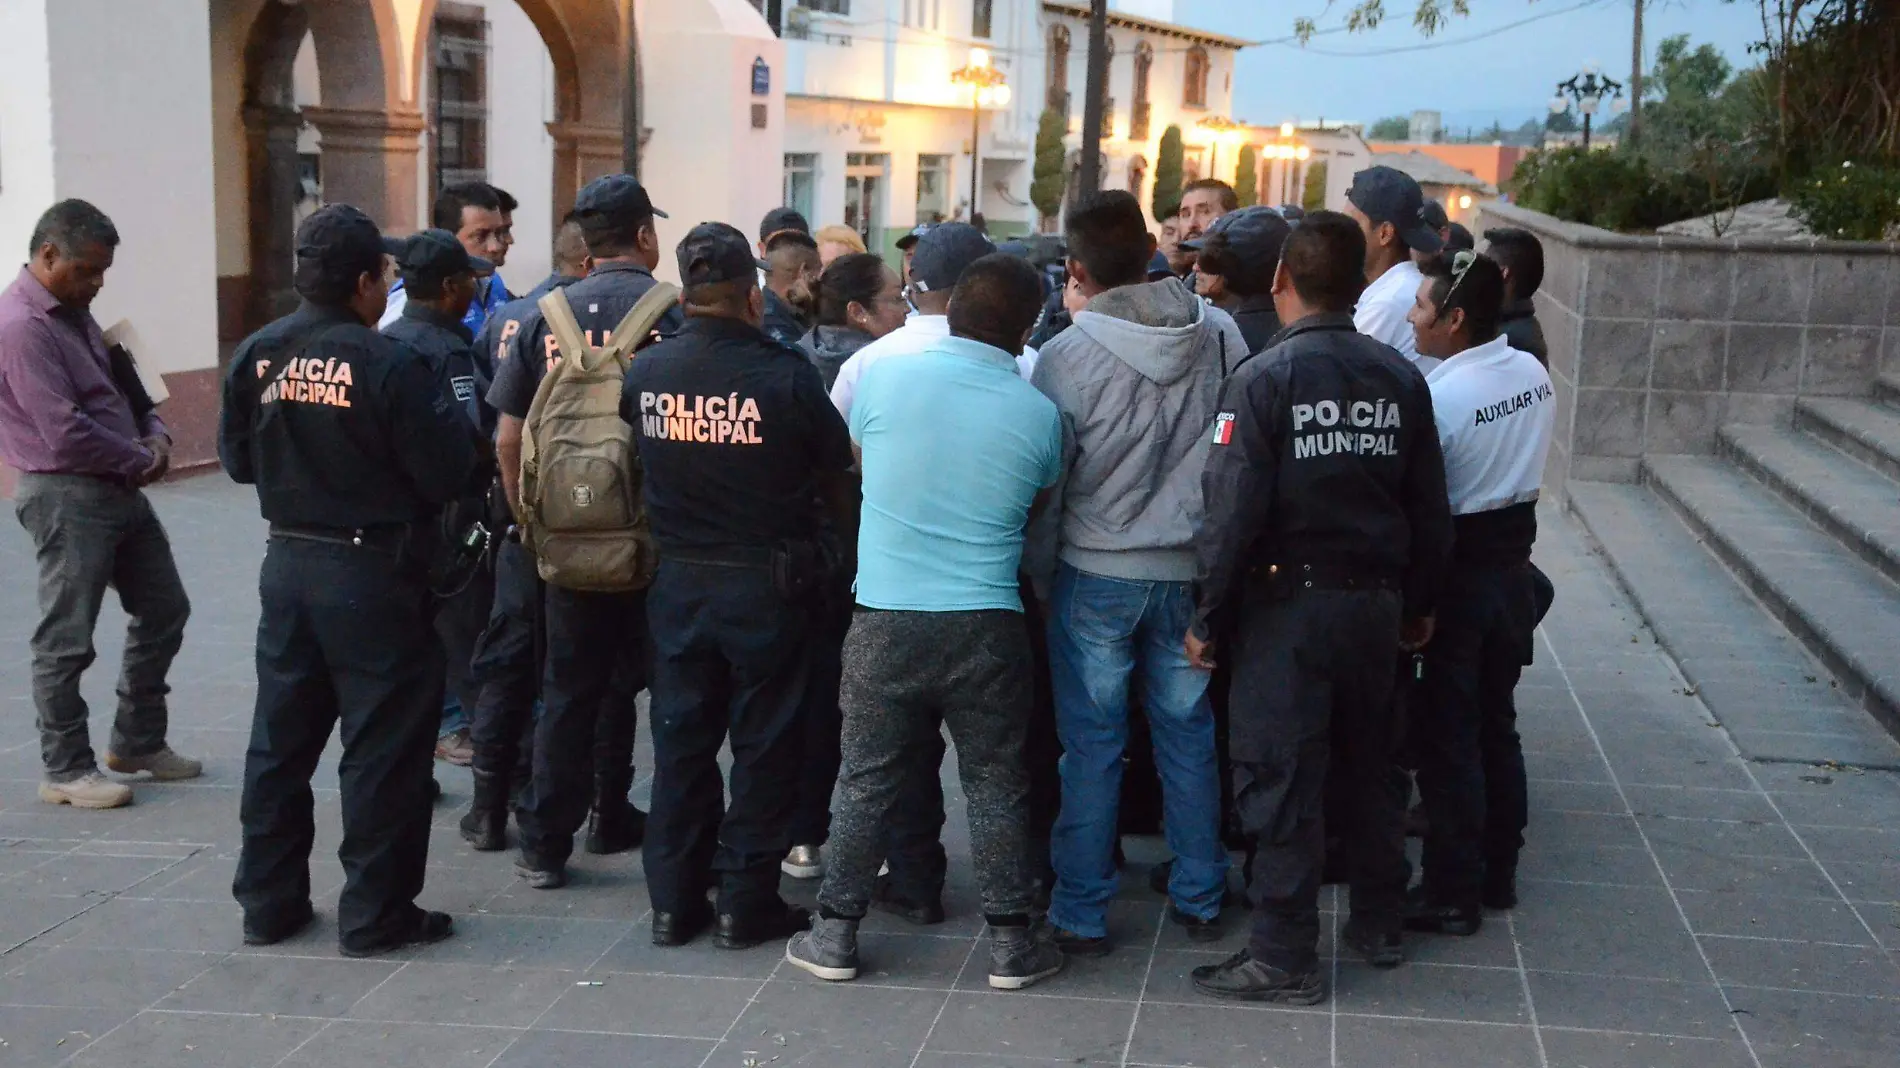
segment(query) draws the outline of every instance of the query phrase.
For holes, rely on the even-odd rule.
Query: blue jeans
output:
[[[1230,862],[1219,838],[1220,796],[1212,710],[1206,694],[1210,676],[1187,663],[1183,644],[1195,606],[1191,583],[1119,580],[1087,573],[1063,563],[1054,584],[1049,622],[1051,675],[1063,756],[1061,762],[1062,805],[1052,836],[1052,862],[1057,875],[1049,916],[1053,924],[1084,937],[1104,937],[1106,907],[1115,894],[1118,876],[1113,863],[1131,680],[1137,669],[1163,790],[1165,836],[1176,857],[1168,890],[1176,908],[1198,920],[1218,915]]]

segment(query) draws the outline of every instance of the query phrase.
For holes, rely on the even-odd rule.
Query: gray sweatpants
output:
[[[843,712],[842,763],[820,904],[829,916],[863,917],[871,897],[883,847],[881,829],[906,774],[937,774],[935,763],[915,758],[945,724],[950,730],[967,799],[974,859],[987,918],[1023,923],[1032,902],[1027,865],[1028,778],[1023,752],[1033,690],[1028,636],[1021,613],[1001,610],[935,613],[860,609],[855,615],[844,644],[840,704]]]
[[[96,659],[93,636],[106,590],[115,589],[129,620],[111,749],[122,757],[150,755],[166,746],[168,671],[181,645],[190,607],[163,526],[142,491],[85,475],[21,474],[15,500],[16,516],[35,544],[39,570],[38,593],[41,619],[31,639],[33,691],[47,780],[67,782],[97,769],[88,729],[89,710],[80,692],[80,676]]]

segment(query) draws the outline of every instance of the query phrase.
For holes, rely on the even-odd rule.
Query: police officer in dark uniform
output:
[[[1244,364],[1225,384],[1205,477],[1207,512],[1197,543],[1200,566],[1198,613],[1187,643],[1190,660],[1211,668],[1210,633],[1234,634],[1221,658],[1231,662],[1230,716],[1235,802],[1245,831],[1258,841],[1248,878],[1256,916],[1249,946],[1221,964],[1194,969],[1196,988],[1217,997],[1308,1005],[1326,998],[1316,953],[1323,854],[1322,799],[1329,773],[1346,776],[1351,915],[1341,939],[1379,967],[1399,964],[1405,867],[1401,798],[1391,771],[1397,728],[1392,697],[1397,649],[1429,641],[1435,584],[1451,538],[1443,465],[1424,376],[1394,349],[1355,333],[1350,312],[1363,286],[1364,237],[1350,217],[1319,211],[1290,234],[1272,289],[1286,328],[1269,350]]]
[[[425,230],[401,241],[402,249],[395,257],[408,299],[399,318],[383,329],[384,336],[408,348],[430,368],[442,393],[464,417],[468,433],[484,456],[480,488],[445,507],[442,517],[442,535],[446,545],[469,548],[466,555],[457,554],[456,566],[441,568],[435,626],[446,661],[446,695],[465,712],[475,709],[479,692],[470,667],[476,641],[486,626],[494,594],[493,576],[487,562],[488,486],[493,482],[492,439],[483,430],[485,408],[477,394],[471,332],[463,317],[478,288],[478,274],[493,273],[492,263],[469,254],[454,233],[444,230]]]
[[[1514,348],[1501,329],[1508,283],[1498,262],[1465,250],[1429,260],[1411,317],[1421,354],[1443,360],[1428,376],[1445,464],[1455,537],[1420,700],[1413,702],[1411,720],[1421,798],[1429,827],[1423,844],[1421,893],[1407,916],[1408,929],[1464,935],[1477,933],[1484,908],[1509,909],[1516,904],[1515,871],[1528,817],[1526,775],[1513,695],[1523,666],[1531,662],[1535,627],[1545,606],[1530,558],[1537,531],[1536,507],[1556,414],[1550,376],[1534,355]]]
[[[1247,344],[1248,352],[1230,362],[1230,369],[1247,356],[1262,352],[1282,327],[1271,294],[1272,281],[1290,226],[1277,210],[1256,205],[1218,217],[1201,237],[1182,242],[1182,248],[1198,253],[1194,275],[1196,292],[1233,316]]]
[[[506,826],[510,804],[532,779],[533,710],[539,696],[543,663],[542,614],[543,587],[533,555],[522,545],[504,497],[492,516],[497,542],[494,557],[494,594],[489,618],[474,647],[471,669],[479,694],[469,713],[474,796],[459,825],[462,837],[478,852],[506,849]],[[539,297],[579,282],[592,267],[578,223],[571,213],[563,220],[553,243],[555,261],[551,275],[526,296],[493,311],[472,346],[482,429],[492,439],[500,416],[486,399],[500,364],[508,358],[524,321],[536,313]],[[631,811],[622,820],[610,815],[603,827],[600,815],[604,807],[596,800],[584,848],[596,854],[624,851],[636,845]],[[597,755],[614,746],[609,716],[597,722]],[[606,809],[618,808],[610,797]]]
[[[246,944],[275,944],[302,929],[312,918],[308,864],[313,835],[311,778],[334,725],[340,723],[344,885],[337,913],[342,953],[367,956],[450,935],[451,917],[417,908],[429,846],[431,745],[441,712],[442,666],[434,647],[427,576],[439,509],[478,483],[479,459],[473,441],[424,361],[374,332],[387,300],[383,262],[387,246],[370,218],[350,206],[319,209],[298,228],[295,285],[304,302],[296,312],[260,330],[239,346],[224,385],[219,440],[221,465],[236,482],[255,485],[271,533],[260,579],[261,613],[257,643],[258,691],[241,808],[243,843],[233,890],[243,909]]]
[[[534,888],[564,887],[574,837],[594,804],[597,833],[622,842],[640,840],[644,816],[626,800],[631,783],[636,697],[647,685],[649,651],[644,591],[624,593],[583,592],[547,585],[543,604],[546,651],[542,688],[544,710],[535,728],[532,784],[516,817],[523,839],[518,869]],[[574,212],[595,265],[588,277],[564,289],[580,329],[602,346],[636,302],[656,284],[651,272],[661,256],[653,219],[662,217],[637,179],[618,173],[594,180],[577,195]],[[550,327],[537,309],[526,317],[510,343],[510,355],[500,363],[488,399],[500,414],[496,448],[507,500],[517,501],[523,425],[548,366],[560,354]],[[589,767],[599,769],[589,791]]]
[[[818,372],[797,349],[775,342],[760,330],[765,307],[746,236],[726,224],[705,223],[692,230],[677,250],[687,319],[684,330],[642,352],[628,370],[620,411],[633,430],[644,474],[644,494],[661,564],[646,601],[656,651],[651,710],[656,765],[652,813],[643,860],[654,912],[652,939],[659,946],[685,945],[715,921],[706,896],[717,872],[717,945],[735,950],[786,937],[809,925],[807,910],[788,906],[778,894],[779,866],[788,849],[803,739],[799,717],[811,666],[812,611],[840,562],[821,545],[820,497],[840,519],[849,513],[853,459],[846,425],[824,392]],[[725,806],[717,754],[729,736],[733,758],[730,807]]]

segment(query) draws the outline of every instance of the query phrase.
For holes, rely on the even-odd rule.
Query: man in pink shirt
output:
[[[111,809],[131,802],[131,788],[100,773],[88,733],[88,708],[80,692],[80,677],[95,659],[93,633],[106,590],[115,589],[130,620],[118,693],[119,705],[105,766],[124,775],[148,772],[161,782],[199,776],[202,764],[174,753],[167,744],[167,672],[181,645],[189,607],[163,527],[141,489],[166,474],[172,442],[154,411],[136,411],[90,311],[120,239],[110,219],[88,202],[67,199],[51,207],[34,227],[29,262],[0,296],[0,460],[20,473],[15,503],[17,517],[34,541],[38,558],[41,620],[32,637],[33,689],[45,769],[38,796],[47,803]]]

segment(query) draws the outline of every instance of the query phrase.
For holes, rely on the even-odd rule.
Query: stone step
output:
[[[1890,477],[1900,479],[1900,410],[1865,400],[1845,398],[1803,398],[1796,403],[1795,425],[1820,437],[1836,447],[1877,468]]]
[[[1817,659],[1834,675],[1844,693],[1874,715],[1890,732],[1900,737],[1900,624],[1900,587],[1849,552],[1826,533],[1743,472],[1715,457],[1658,456],[1645,459],[1644,468],[1651,487]]]
[[[1900,583],[1900,483],[1842,454],[1811,435],[1775,426],[1731,426],[1722,428],[1717,439],[1723,453],[1888,578]]]
[[[1785,626],[1769,615],[1667,504],[1649,486],[1572,481],[1569,486],[1569,504],[1664,650],[1677,662],[1680,672],[1746,757],[1756,760],[1803,763],[1833,761],[1861,767],[1900,767],[1900,744],[1844,693]]]
[[[1875,399],[1889,406],[1900,407],[1900,370],[1880,375],[1876,378],[1874,393]]]

